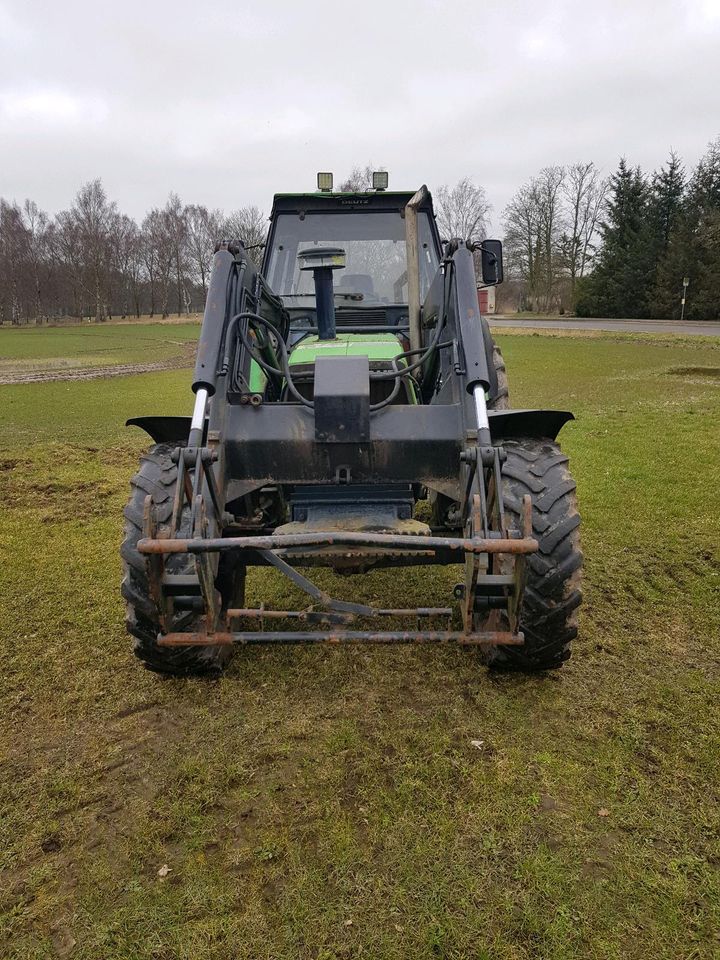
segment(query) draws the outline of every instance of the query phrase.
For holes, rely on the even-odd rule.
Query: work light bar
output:
[[[387,171],[375,171],[372,175],[373,190],[379,191],[383,191],[387,189],[389,180],[388,173]]]
[[[333,186],[333,172],[317,172],[317,186],[319,191],[324,192],[332,192]]]

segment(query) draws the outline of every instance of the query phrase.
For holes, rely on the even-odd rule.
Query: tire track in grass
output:
[[[183,345],[180,355],[165,360],[131,364],[118,364],[86,368],[81,367],[58,370],[43,369],[31,371],[21,371],[14,373],[0,373],[0,385],[10,385],[40,383],[58,381],[77,381],[133,375],[143,373],[187,368],[193,363],[196,345],[193,341]]]

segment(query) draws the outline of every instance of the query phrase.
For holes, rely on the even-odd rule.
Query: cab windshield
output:
[[[319,246],[342,247],[346,256],[346,268],[337,271],[334,278],[335,295],[367,304],[404,304],[408,302],[405,222],[398,212],[381,211],[362,213],[337,212],[301,215],[297,214],[278,214],[274,228],[266,276],[273,292],[287,299],[296,297],[304,303],[315,294],[312,272],[300,270],[297,256],[302,250]],[[421,296],[425,295],[438,266],[438,259],[427,215],[422,212],[419,216],[419,257]]]

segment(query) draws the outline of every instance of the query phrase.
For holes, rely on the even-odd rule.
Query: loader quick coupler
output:
[[[143,458],[126,514],[123,591],[137,654],[150,668],[169,673],[218,672],[234,644],[317,643],[453,643],[480,647],[485,658],[546,667],[562,663],[574,630],[579,563],[574,487],[554,436],[571,415],[560,411],[509,411],[504,364],[479,308],[476,261],[486,286],[502,281],[502,251],[498,241],[453,240],[442,248],[427,188],[414,193],[278,195],[275,199],[262,267],[256,266],[241,243],[220,244],[215,253],[195,365],[193,416],[140,419],[157,444]],[[312,581],[312,567],[325,567],[348,578],[376,568],[451,565],[458,570],[453,605],[437,605],[427,597],[421,605],[370,604],[338,598]],[[307,598],[304,604],[248,602],[245,595],[246,570],[251,566],[273,570]],[[528,563],[543,541],[541,562]],[[262,593],[265,577],[252,581]]]

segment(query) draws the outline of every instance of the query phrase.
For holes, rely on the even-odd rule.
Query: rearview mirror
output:
[[[489,239],[482,242],[480,246],[481,258],[481,267],[482,281],[484,285],[495,285],[503,282],[503,267],[502,244],[500,240]]]

